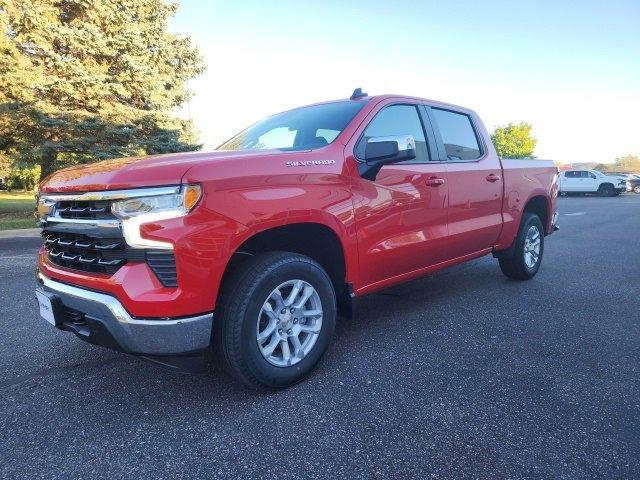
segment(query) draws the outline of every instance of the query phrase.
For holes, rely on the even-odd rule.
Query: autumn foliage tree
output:
[[[0,157],[28,165],[41,164],[43,177],[63,166],[122,156],[193,150],[199,148],[191,122],[175,116],[174,110],[190,98],[186,82],[204,70],[201,57],[189,38],[169,32],[166,25],[178,7],[161,0],[0,0]]]
[[[492,141],[499,156],[505,158],[532,158],[537,140],[531,136],[532,125],[524,122],[516,124],[510,123],[508,125],[496,127],[495,131],[491,136]]]

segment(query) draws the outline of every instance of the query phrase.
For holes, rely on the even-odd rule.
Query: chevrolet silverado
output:
[[[316,365],[331,341],[338,312],[349,315],[352,298],[492,253],[503,273],[514,280],[526,280],[536,276],[543,256],[545,237],[556,229],[557,168],[549,160],[500,160],[479,117],[469,109],[434,101],[398,95],[368,96],[357,89],[350,98],[297,108],[259,121],[209,153],[184,153],[112,160],[60,170],[39,185],[37,209],[44,243],[39,252],[37,297],[41,316],[60,330],[72,332],[84,341],[140,356],[176,369],[190,370],[209,349],[218,353],[230,374],[251,387],[275,388],[288,386],[304,377]]]

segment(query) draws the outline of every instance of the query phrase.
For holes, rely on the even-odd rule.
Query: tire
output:
[[[332,282],[321,266],[310,258],[298,254],[283,252],[268,252],[251,258],[240,264],[223,286],[215,320],[214,343],[225,367],[231,376],[250,387],[275,389],[287,387],[301,380],[312,370],[325,352],[332,337],[336,320],[336,297]],[[299,286],[301,292],[287,308],[283,308],[294,288]],[[308,286],[314,291],[299,309],[294,309],[309,291]],[[266,353],[272,343],[276,345],[267,357]],[[259,347],[259,334],[264,337],[264,342]],[[306,317],[319,309],[322,314]],[[297,348],[293,341],[293,335],[298,339]],[[270,329],[274,330],[269,336],[264,336]],[[279,288],[280,297],[274,293]],[[309,331],[319,329],[316,334]]]
[[[598,192],[600,196],[606,197],[610,197],[615,196],[616,192],[612,184],[604,184],[599,187]]]
[[[499,263],[502,273],[513,280],[528,280],[534,277],[538,271],[541,263],[544,251],[544,229],[541,220],[537,215],[530,213],[525,213],[522,218],[520,227],[515,241],[515,245],[511,257],[499,257]],[[532,265],[529,263],[534,256],[529,248],[525,253],[525,245],[533,243],[539,239],[539,247],[537,257]],[[533,229],[537,229],[538,236],[531,242],[532,237],[536,235]],[[532,256],[524,256],[528,252]]]
[[[637,194],[640,194],[640,185],[638,185],[633,188],[633,192]]]

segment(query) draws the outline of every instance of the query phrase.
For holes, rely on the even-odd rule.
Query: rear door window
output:
[[[458,161],[475,160],[481,157],[482,150],[469,116],[461,113],[435,108],[431,108],[445,148],[447,159],[453,161]]]

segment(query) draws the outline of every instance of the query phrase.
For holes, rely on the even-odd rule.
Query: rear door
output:
[[[595,191],[593,185],[595,177],[591,179],[590,172],[581,170],[577,170],[573,172],[571,180],[571,190],[567,191],[578,192],[586,192]]]
[[[369,117],[361,134],[355,136],[346,147],[347,156],[352,156],[357,163],[363,161],[366,143],[369,138],[396,135],[412,135],[416,141],[416,158],[410,161],[383,166],[374,181],[355,176],[353,187],[354,204],[360,262],[360,272],[363,285],[375,284],[441,262],[446,258],[447,214],[447,187],[445,165],[431,160],[435,158],[434,136],[427,117],[423,115],[420,106],[410,103],[386,102]]]
[[[494,246],[502,230],[502,209],[503,187],[502,170],[499,158],[492,149],[487,148],[480,132],[481,123],[475,116],[468,112],[433,106],[427,108],[434,130],[439,149],[440,160],[446,168],[449,188],[448,221],[449,240],[447,246],[447,255],[451,259],[474,253]]]
[[[580,183],[580,171],[567,171],[563,173],[561,188],[563,192],[575,192],[579,191]]]

